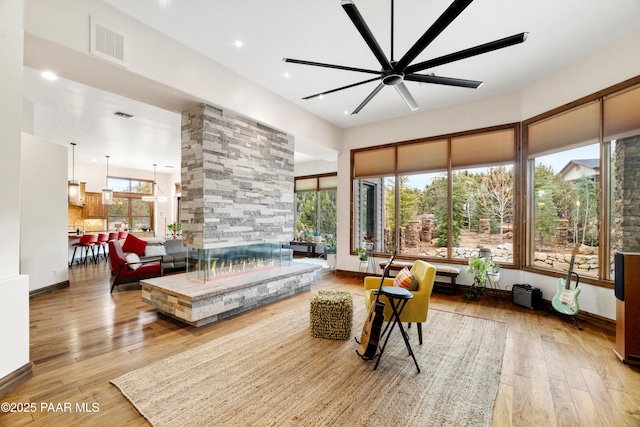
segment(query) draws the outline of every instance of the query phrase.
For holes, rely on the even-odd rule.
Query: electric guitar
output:
[[[359,350],[355,351],[363,360],[371,360],[376,356],[384,320],[384,313],[385,303],[379,300],[379,293],[389,269],[396,255],[395,250],[387,263],[384,269],[378,291],[374,291],[376,295],[376,299],[372,305],[368,316],[363,327],[360,341],[356,340],[360,345]]]
[[[552,301],[553,308],[560,313],[573,316],[577,314],[579,310],[578,297],[581,291],[579,285],[579,278],[578,274],[573,272],[573,268],[575,256],[578,254],[581,244],[578,243],[573,250],[568,272],[566,280],[558,279],[557,292]],[[571,289],[571,278],[574,274],[576,279],[573,289]]]

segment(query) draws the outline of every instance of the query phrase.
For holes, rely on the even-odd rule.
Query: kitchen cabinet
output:
[[[102,204],[102,193],[94,193],[86,192],[85,195],[85,208],[84,217],[88,219],[105,218],[107,217],[107,211],[106,213],[107,206]]]

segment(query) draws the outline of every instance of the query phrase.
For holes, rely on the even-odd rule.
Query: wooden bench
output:
[[[459,268],[451,266],[436,266],[436,279],[434,283],[434,290],[440,292],[455,295],[457,287],[456,280],[460,272]],[[406,267],[410,269],[413,265],[413,261],[402,261],[398,260],[393,262],[389,268],[389,270],[399,271]],[[383,269],[386,265],[386,261],[384,261],[379,263],[380,268]],[[437,276],[443,277],[447,277],[448,281],[437,280]]]

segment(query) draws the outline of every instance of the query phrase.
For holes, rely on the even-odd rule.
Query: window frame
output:
[[[552,118],[595,102],[600,102],[599,119],[599,135],[598,139],[600,160],[600,171],[598,180],[599,198],[599,216],[600,222],[598,235],[599,243],[599,270],[596,278],[583,275],[580,279],[583,283],[613,289],[613,278],[610,270],[611,234],[612,221],[611,212],[611,142],[604,140],[604,106],[606,98],[621,93],[640,85],[640,75],[620,83],[522,121],[522,146],[521,167],[523,172],[522,193],[527,195],[523,202],[527,204],[521,211],[520,221],[527,224],[524,248],[520,262],[520,270],[553,277],[562,278],[566,277],[566,273],[559,271],[538,267],[533,264],[533,238],[532,234],[533,220],[533,205],[526,202],[533,200],[533,182],[534,172],[528,159],[529,135],[528,129],[531,125]]]
[[[338,185],[337,184],[337,172],[329,173],[311,175],[299,176],[294,178],[294,231],[298,222],[297,199],[297,193],[302,192],[316,192],[316,214],[314,230],[320,230],[321,214],[320,210],[321,204],[321,191],[333,190],[337,192]],[[315,183],[311,188],[300,190],[297,189],[297,185],[298,181],[307,181],[311,182],[315,179]],[[335,186],[331,185],[327,186],[322,181],[330,181],[333,179],[335,182]]]
[[[507,124],[411,140],[351,150],[350,155],[350,199],[351,203],[350,216],[350,254],[355,255],[356,242],[355,217],[356,204],[362,202],[355,199],[355,187],[354,182],[367,177],[366,173],[362,176],[357,176],[358,156],[375,158],[375,153],[369,153],[376,150],[389,154],[393,149],[393,159],[394,163],[392,168],[387,164],[380,168],[371,170],[373,174],[387,173],[392,169],[395,182],[395,217],[396,230],[394,234],[399,237],[399,208],[399,177],[408,174],[404,172],[399,174],[398,155],[398,150],[410,145],[446,142],[447,150],[446,169],[448,184],[447,192],[449,201],[447,225],[450,235],[452,234],[453,220],[452,206],[453,186],[452,151],[451,146],[453,140],[460,139],[508,130],[513,130],[513,159],[510,163],[513,167],[514,182],[513,187],[514,198],[513,219],[520,217],[519,212],[520,189],[517,170],[521,164],[520,160],[521,132],[520,123],[509,123]],[[455,264],[467,264],[468,260],[459,258],[452,258],[452,242],[450,237],[447,242],[447,258],[407,254],[399,254],[398,256],[404,259],[424,259]],[[519,247],[521,227],[517,227],[514,220],[513,262],[505,265],[511,268],[519,268],[520,263]],[[374,252],[374,256],[380,256],[386,254],[379,252]],[[437,170],[425,170],[424,173],[430,173]],[[500,163],[504,165],[504,160]]]

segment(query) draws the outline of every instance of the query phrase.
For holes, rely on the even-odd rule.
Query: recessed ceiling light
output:
[[[282,75],[286,78],[289,78],[290,76],[291,75],[287,72],[286,72]]]
[[[235,46],[239,48],[243,46],[244,44],[245,43],[240,40],[236,40],[234,43],[234,47]]]
[[[346,109],[344,112],[345,115],[348,115],[349,113]]]
[[[319,99],[323,99],[324,96],[323,95],[319,95]]]
[[[58,76],[54,73],[50,71],[45,71],[41,73],[41,76],[46,79],[52,81],[54,81],[58,79]]]

